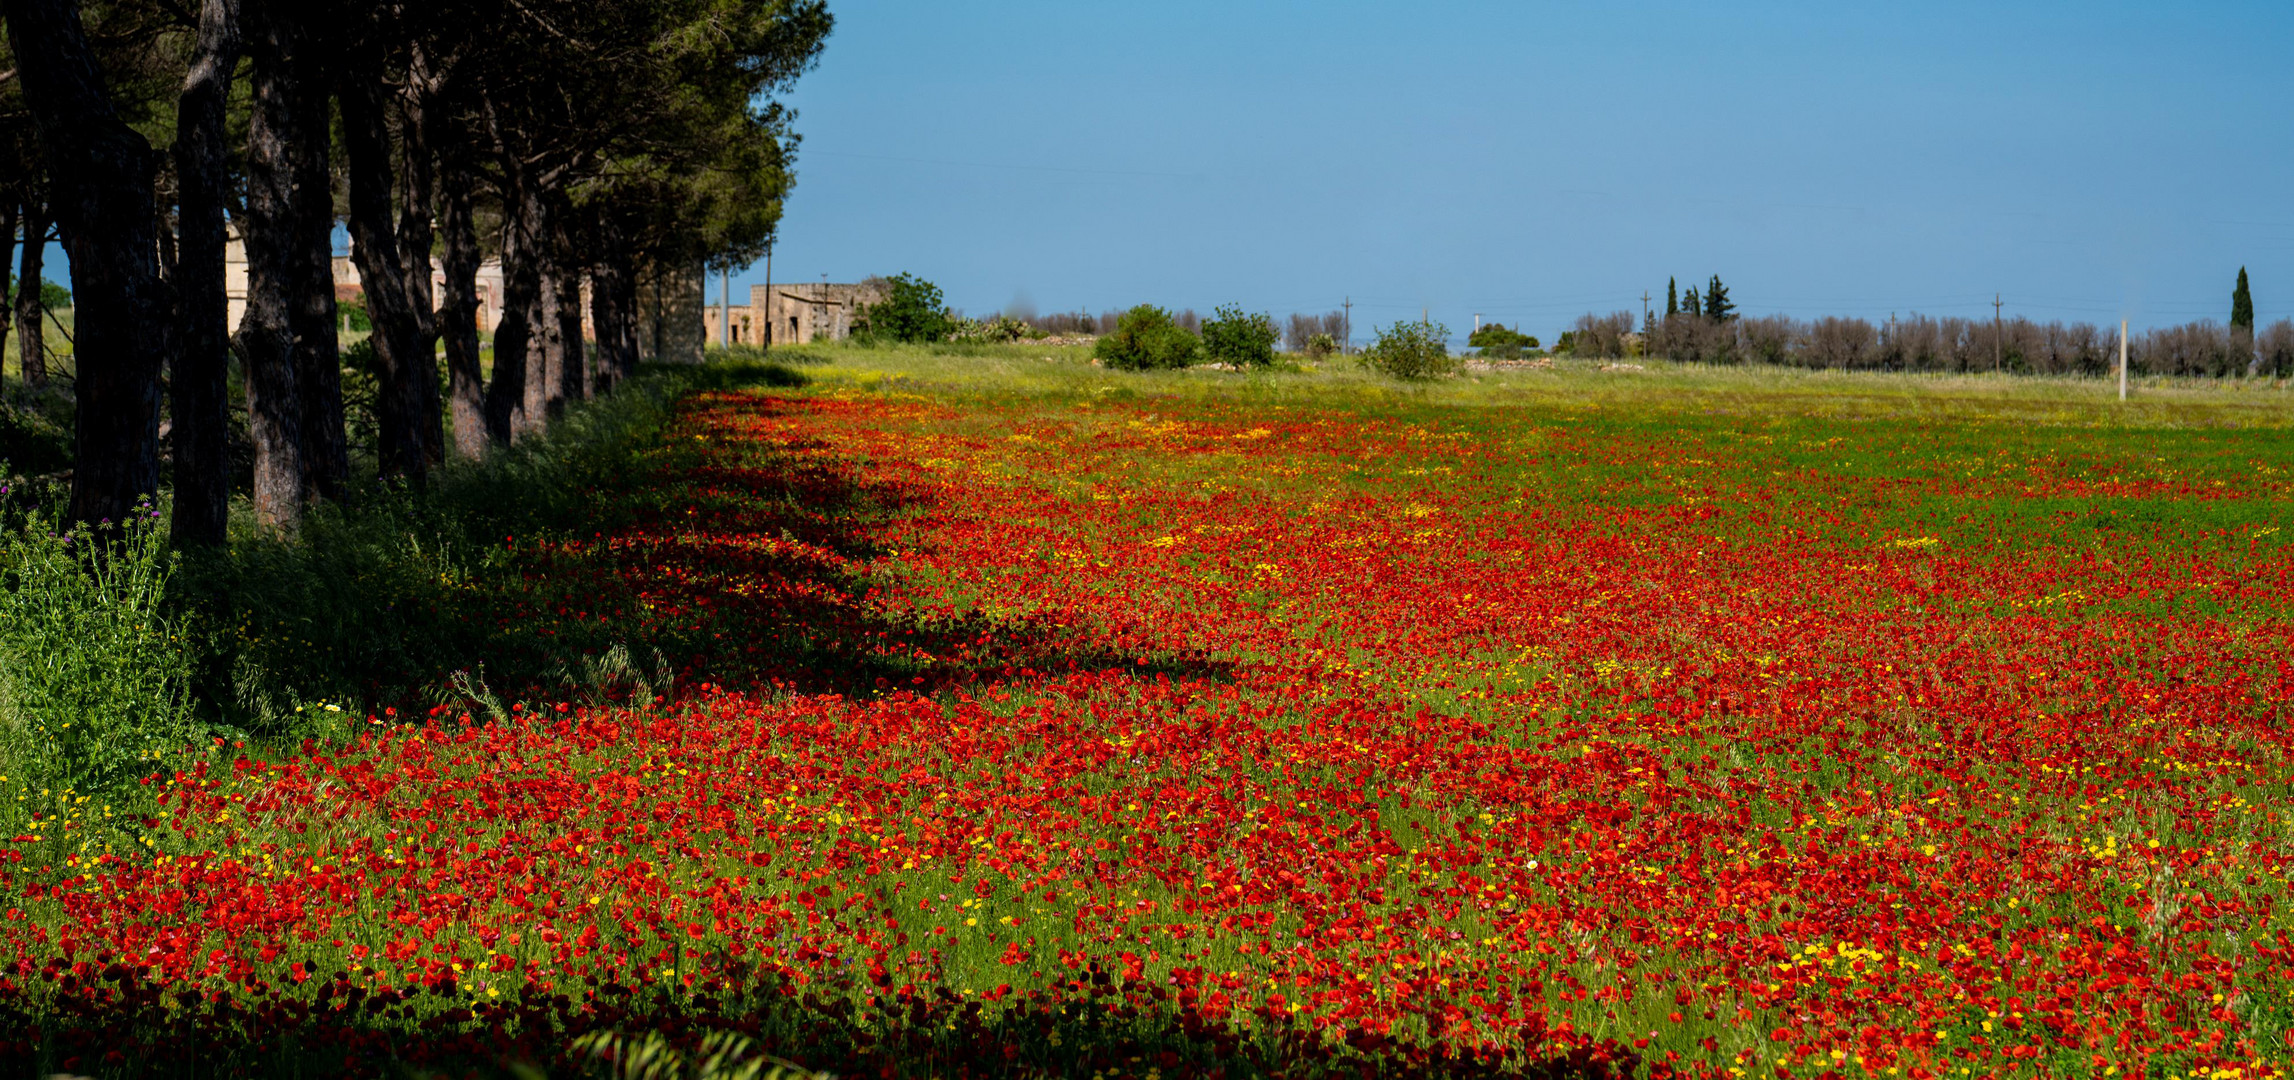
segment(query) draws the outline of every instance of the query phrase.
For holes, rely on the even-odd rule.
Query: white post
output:
[[[2121,336],[2119,355],[2119,401],[2124,402],[2127,396],[2128,342],[2127,333],[2127,321],[2122,319]]]

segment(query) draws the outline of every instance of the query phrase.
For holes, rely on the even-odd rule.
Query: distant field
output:
[[[68,308],[53,312],[53,318],[43,321],[43,336],[52,366],[58,356],[64,356],[65,365],[69,363],[68,355],[72,348],[69,332],[76,325],[75,310]],[[4,373],[8,381],[20,380],[22,373],[22,357],[19,345],[19,328],[12,318],[4,340],[0,340],[0,373]]]
[[[64,836],[19,842],[0,954],[52,1009],[90,994],[57,973],[120,962],[153,987],[246,1003],[245,1031],[337,1040],[343,1065],[375,1070],[429,1038],[571,1031],[603,1023],[743,1023],[779,1056],[836,1072],[1020,1076],[1484,1074],[1692,1076],[2281,1076],[2294,1020],[2294,762],[2294,395],[2281,384],[2143,382],[2124,406],[2104,382],[1575,365],[1399,386],[1336,359],[1311,372],[1122,374],[1090,367],[1084,350],[819,348],[775,350],[805,378],[691,397],[634,484],[638,523],[599,534],[509,539],[549,598],[501,612],[535,635],[618,635],[640,659],[659,648],[658,701],[534,700],[508,720],[377,726],[364,740],[179,779],[144,847],[67,865]]]
[[[1229,397],[1253,401],[1325,401],[1469,406],[1638,407],[1660,414],[1748,411],[1766,417],[1890,420],[1910,417],[2102,427],[2285,427],[2294,424],[2294,381],[2137,378],[2130,382],[2129,401],[2120,403],[2114,380],[1979,374],[1900,374],[1812,371],[1798,367],[1678,365],[1656,359],[1619,362],[1556,360],[1554,369],[1481,372],[1415,385],[1381,379],[1348,357],[1283,365],[1291,370],[1249,374],[1200,368],[1177,372],[1123,373],[1091,367],[1089,348],[1016,345],[864,348],[822,345],[775,349],[776,361],[867,369],[878,377],[909,378],[950,392],[1132,394]]]

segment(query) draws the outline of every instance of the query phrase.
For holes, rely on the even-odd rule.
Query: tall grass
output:
[[[648,371],[608,396],[572,409],[544,434],[437,474],[427,491],[375,489],[310,513],[295,537],[269,535],[244,522],[225,549],[188,560],[177,595],[181,608],[198,613],[203,632],[193,640],[196,696],[203,715],[269,737],[304,737],[313,717],[336,718],[328,704],[358,712],[457,698],[456,682],[514,692],[559,671],[580,671],[615,642],[565,640],[513,617],[519,609],[545,602],[526,589],[530,561],[555,544],[613,531],[641,509],[641,487],[677,399],[696,389],[793,378],[785,370],[736,362]]]
[[[181,748],[215,735],[292,740],[345,734],[370,708],[463,696],[489,678],[517,686],[631,666],[613,643],[543,640],[492,610],[519,601],[524,560],[538,544],[615,529],[635,506],[625,495],[648,472],[642,459],[684,393],[709,387],[796,380],[784,369],[734,363],[650,371],[605,398],[574,408],[545,434],[471,463],[444,468],[426,491],[372,487],[339,504],[316,507],[293,537],[265,533],[241,514],[229,544],[215,552],[171,552],[160,506],[146,505],[128,522],[68,529],[51,507],[0,511],[0,829],[12,833],[92,799],[121,796]],[[11,504],[4,467],[0,467],[0,508]]]
[[[129,521],[96,528],[61,528],[53,512],[39,510],[0,525],[0,778],[0,825],[13,826],[145,772],[195,737],[187,702],[188,651],[181,632],[162,612],[177,561],[167,549],[159,512],[147,504]]]

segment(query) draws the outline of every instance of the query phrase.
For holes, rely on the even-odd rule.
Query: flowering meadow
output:
[[[378,707],[346,737],[269,750],[220,747],[117,808],[93,804],[0,846],[0,1052],[83,1073],[237,1053],[216,1066],[382,1074],[437,1062],[559,1065],[568,1039],[598,1029],[742,1030],[782,1059],[843,1074],[936,1076],[1463,1075],[1707,1077],[2278,1077],[2294,1054],[2289,741],[2294,672],[2294,444],[2282,429],[2036,425],[1953,415],[1560,403],[1467,407],[1397,395],[1038,392],[867,378],[830,366],[805,385],[694,394],[644,458],[643,505],[612,532],[502,538],[521,571],[491,615],[538,638],[628,643],[566,685]]]

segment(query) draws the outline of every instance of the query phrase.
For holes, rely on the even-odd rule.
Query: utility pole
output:
[[[1650,306],[1651,296],[1645,288],[1642,298],[1644,306],[1644,326],[1649,325],[1651,318],[1651,311]]]
[[[2002,369],[2003,346],[2002,342],[2003,336],[2001,313],[2002,302],[2000,294],[1995,293],[1995,332],[1994,336],[1995,352],[1995,373]]]
[[[2128,340],[2127,333],[2128,321],[2122,318],[2119,354],[2119,401],[2124,402],[2127,396]]]
[[[1342,353],[1351,353],[1351,310],[1352,304],[1349,294],[1342,305],[1344,310],[1343,329],[1345,339],[1342,349]]]
[[[769,351],[773,336],[774,306],[772,292],[772,266],[773,244],[768,240],[765,264],[765,298],[764,309],[759,315],[763,323],[763,331],[760,337],[760,346]]]

